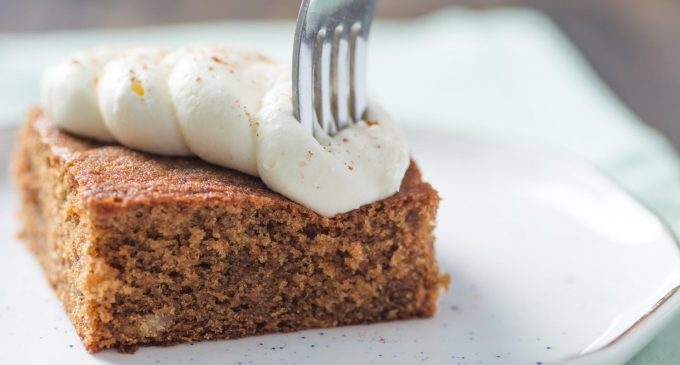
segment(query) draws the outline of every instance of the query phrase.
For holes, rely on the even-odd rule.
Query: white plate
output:
[[[147,346],[131,356],[108,350],[94,355],[86,353],[58,301],[49,288],[35,260],[14,237],[19,225],[11,218],[17,202],[14,191],[4,186],[1,193],[0,232],[0,323],[0,364],[86,363],[91,364],[259,364],[263,363],[296,364],[411,364],[415,363],[456,364],[623,363],[642,347],[680,307],[680,294],[674,295],[680,283],[680,252],[674,238],[658,218],[594,169],[554,152],[454,135],[420,131],[410,133],[412,147],[426,178],[441,192],[442,200],[437,231],[438,258],[442,268],[454,278],[450,290],[440,301],[435,318],[254,337],[239,340],[206,342],[165,348]]]

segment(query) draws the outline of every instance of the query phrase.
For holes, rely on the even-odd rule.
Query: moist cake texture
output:
[[[23,236],[38,259],[86,347],[92,353],[109,347],[126,351],[145,344],[167,344],[371,322],[433,316],[439,289],[447,284],[448,276],[440,274],[433,250],[433,229],[439,199],[436,191],[422,179],[416,165],[412,161],[397,195],[328,219],[267,189],[257,178],[190,158],[164,158],[79,138],[60,131],[37,109],[31,109],[19,136],[20,143],[14,159],[14,178],[22,193]]]

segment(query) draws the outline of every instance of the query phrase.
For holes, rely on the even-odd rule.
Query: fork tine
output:
[[[294,104],[294,113],[296,118],[300,121],[302,125],[310,134],[313,133],[314,123],[313,86],[313,54],[311,48],[302,46],[300,49],[294,68],[297,76],[293,80],[298,84],[294,86],[295,91],[294,96],[295,100]]]
[[[293,103],[294,115],[306,130],[312,135],[314,131],[314,116],[313,93],[313,49],[305,39],[305,35],[307,31],[306,15],[310,6],[311,0],[303,0],[299,14],[299,19],[296,28],[293,51],[293,73],[292,77],[293,85]]]
[[[327,134],[332,135],[336,133],[336,127],[333,121],[331,109],[331,51],[333,35],[332,32],[328,32],[326,28],[322,28],[317,35],[314,59],[314,100],[316,111],[317,119],[321,127]]]
[[[365,78],[366,60],[366,41],[363,37],[363,33],[367,31],[362,28],[362,22],[355,22],[351,28],[349,37],[350,53],[350,108],[353,121],[357,122],[363,119],[367,103],[366,98],[366,82]]]
[[[335,28],[333,38],[331,73],[331,84],[333,93],[332,98],[333,102],[332,107],[333,114],[338,130],[345,128],[349,123],[348,119],[349,109],[348,103],[350,82],[349,79],[349,60],[348,39],[349,31],[344,25],[340,24]]]
[[[293,56],[293,100],[295,117],[300,121],[304,128],[317,137],[324,132],[332,136],[339,130],[363,119],[367,107],[366,86],[366,44],[377,0],[302,0],[296,29]]]

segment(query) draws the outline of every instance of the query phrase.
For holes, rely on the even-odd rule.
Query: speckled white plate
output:
[[[680,309],[680,251],[673,236],[656,216],[591,167],[564,156],[536,148],[418,130],[410,135],[414,153],[426,177],[442,195],[436,243],[440,265],[454,278],[449,292],[442,296],[435,318],[254,337],[238,340],[208,342],[164,348],[157,347],[141,348],[134,356],[105,351],[92,356],[85,351],[59,303],[48,286],[36,262],[15,237],[18,226],[11,213],[16,209],[16,193],[3,182],[0,195],[0,364],[320,364],[409,364],[420,363],[443,364],[613,364],[625,362],[657,333],[669,317]],[[0,146],[11,140],[6,132]],[[6,171],[6,161],[0,167]]]

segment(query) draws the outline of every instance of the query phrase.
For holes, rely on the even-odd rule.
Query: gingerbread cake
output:
[[[439,290],[448,280],[439,271],[433,250],[433,229],[439,199],[436,191],[422,179],[415,163],[411,161],[398,194],[333,217],[324,217],[268,189],[260,179],[188,157],[161,157],[140,152],[118,145],[95,142],[62,132],[38,108],[31,110],[19,136],[19,147],[14,160],[14,177],[24,199],[20,214],[28,246],[35,255],[89,352],[110,348],[129,350],[141,345],[242,337],[258,334],[432,316]]]

